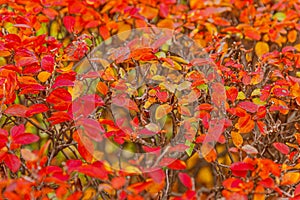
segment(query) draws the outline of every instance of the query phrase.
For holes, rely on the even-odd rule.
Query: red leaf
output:
[[[82,161],[80,160],[68,160],[66,163],[67,169],[69,173],[74,172],[72,171],[76,170],[82,165]]]
[[[207,103],[203,103],[199,105],[196,109],[197,110],[204,110],[209,111],[213,109],[213,106],[211,104]]]
[[[38,62],[37,58],[35,57],[21,57],[18,59],[16,59],[16,65],[19,66],[27,66]]]
[[[253,103],[254,102],[247,101],[243,101],[245,102],[241,102],[237,105],[240,107],[244,109],[249,112],[254,113],[257,111],[259,106]]]
[[[39,140],[39,136],[29,133],[22,133],[24,134],[20,134],[15,137],[13,137],[13,143],[15,144],[19,144],[23,145],[26,144],[30,144],[38,141]]]
[[[22,125],[12,127],[11,131],[10,129],[10,133],[12,137],[12,138],[16,137],[24,133],[25,132],[25,128],[24,124],[20,124]]]
[[[226,94],[228,99],[232,102],[234,102],[236,99],[238,95],[238,91],[236,87],[230,87],[227,91],[226,89]]]
[[[81,120],[77,122],[77,125],[81,125],[84,130],[84,133],[90,138],[95,141],[99,142],[103,140],[101,133],[104,133],[105,131],[103,127],[98,121],[91,119],[83,118],[85,119],[79,119]]]
[[[225,86],[220,83],[213,83],[212,88],[212,93],[211,98],[212,96],[212,102],[218,107],[219,107],[226,102],[226,92],[224,87]]]
[[[160,17],[165,18],[168,16],[169,12],[169,5],[168,7],[165,3],[161,3],[159,6],[160,10],[159,8],[159,13]]]
[[[42,69],[51,73],[53,72],[54,68],[55,61],[54,60],[53,56],[49,55],[45,55],[47,56],[44,56],[41,62],[41,67]]]
[[[27,111],[26,114],[27,117],[30,117],[36,114],[46,112],[50,109],[44,104],[35,104],[31,106],[30,106]]]
[[[260,40],[261,37],[260,32],[252,28],[248,28],[250,29],[246,29],[245,32],[245,36],[246,36],[254,40]]]
[[[175,161],[168,165],[168,168],[176,170],[181,170],[186,169],[186,165],[184,161],[179,160],[175,160]]]
[[[73,135],[73,139],[78,143],[78,151],[83,158],[88,162],[91,162],[93,158],[94,146],[92,142],[88,137],[81,135],[76,131]]]
[[[178,175],[179,178],[183,185],[188,188],[192,188],[192,181],[189,175],[185,173],[181,173],[181,171]]]
[[[274,185],[274,180],[271,178],[267,178],[265,179],[260,181],[259,184],[260,185],[261,185],[267,188],[274,188],[275,184]]]
[[[160,91],[156,93],[156,95],[159,101],[160,100],[162,102],[167,102],[168,98],[168,92],[162,91],[164,92],[160,92]]]
[[[68,32],[72,33],[70,32],[73,32],[75,23],[75,18],[72,16],[65,16],[63,19],[63,21],[64,25],[68,31]]]
[[[230,168],[232,171],[233,175],[237,176],[244,177],[247,175],[247,171],[250,170],[254,170],[254,166],[251,164],[243,162],[236,162],[232,164],[231,164]]]
[[[101,36],[104,40],[108,39],[110,37],[110,33],[107,27],[104,25],[105,26],[100,26],[99,31],[99,32]]]
[[[62,111],[65,110],[67,110],[71,104],[72,98],[71,94],[65,89],[61,88],[56,88],[58,89],[53,90],[46,99],[47,102],[50,103],[54,104],[54,109]]]
[[[84,165],[79,167],[78,170],[80,172],[85,174],[86,175],[93,177],[95,177],[102,180],[106,180],[108,177],[108,173],[102,165],[93,164],[91,165]]]
[[[26,113],[28,109],[26,106],[19,104],[15,104],[6,109],[4,113],[9,115],[21,117],[26,117]]]
[[[288,146],[282,143],[276,142],[272,144],[274,145],[273,146],[279,151],[283,154],[287,155],[289,152],[290,151]]]
[[[7,167],[13,172],[17,172],[20,167],[21,163],[18,157],[15,155],[8,153],[7,152],[4,158],[4,161]]]
[[[163,170],[161,169],[153,169],[153,171],[149,172],[148,175],[157,183],[162,183],[162,182],[165,178],[165,174]]]
[[[278,97],[284,97],[289,95],[289,91],[287,89],[283,88],[275,88],[273,91],[274,95]]]
[[[49,118],[48,119],[49,123],[50,121],[52,125],[58,124],[63,122],[70,121],[72,120],[71,116],[67,113],[62,111],[60,111],[52,113],[51,117]]]
[[[295,47],[291,46],[287,46],[282,49],[282,53],[285,53],[289,51],[294,51],[297,49]]]
[[[118,189],[122,188],[125,184],[126,182],[126,178],[124,177],[115,177],[111,180],[111,184],[113,188]]]
[[[299,196],[300,194],[300,184],[298,184],[295,189],[294,194],[294,196]]]
[[[131,191],[136,194],[140,193],[144,190],[150,185],[153,183],[150,181],[146,181],[148,182],[140,182],[133,184],[128,187],[127,186],[127,190]]]

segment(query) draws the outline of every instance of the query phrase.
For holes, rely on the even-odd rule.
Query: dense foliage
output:
[[[217,1],[133,0],[30,0],[0,0],[0,102],[1,107],[0,134],[0,199],[183,199],[211,199],[224,197],[228,199],[271,199],[281,197],[300,199],[300,48],[300,11],[300,2],[293,0],[221,0]],[[136,94],[136,102],[125,95],[113,96],[115,91],[128,89],[120,80],[123,72],[130,73],[134,64],[151,63],[151,72],[162,66],[171,72],[175,70],[192,82],[192,92],[187,95],[199,103],[195,112],[199,122],[195,131],[192,127],[193,122],[185,123],[185,146],[176,146],[186,152],[171,162],[158,156],[152,171],[145,171],[135,162],[124,171],[108,162],[104,156],[111,148],[97,149],[94,144],[106,137],[123,148],[140,149],[146,152],[158,150],[165,140],[173,136],[178,125],[178,115],[191,115],[194,111],[181,107],[170,91],[170,85],[150,88],[145,94]],[[119,59],[117,64],[98,71],[101,75],[96,85],[95,98],[80,94],[83,88],[78,87],[78,62],[83,59],[89,60],[88,54],[105,40],[108,44],[112,35],[143,27],[167,28],[189,36],[206,52],[214,63],[215,74],[203,74],[191,68],[194,63],[172,54],[158,52],[153,48],[145,48],[130,54],[130,59]],[[119,107],[128,107],[133,119],[111,118],[108,104],[112,97]],[[159,131],[148,120],[149,109],[155,102],[158,106],[155,111],[155,120],[164,119],[168,122],[166,128]],[[225,117],[220,128],[210,114],[220,102],[224,102]],[[221,136],[204,143],[205,138],[216,131],[212,126],[222,130]],[[145,126],[147,128],[134,132],[129,127]],[[78,112],[83,117],[74,122],[74,112]],[[96,74],[90,73],[80,78],[91,78]],[[91,102],[97,106],[96,111],[88,106]],[[148,138],[144,139],[139,135],[150,135],[154,140]],[[211,86],[218,94],[207,92]],[[220,78],[216,83],[210,84],[216,76]],[[125,40],[129,35],[123,34],[120,40]],[[163,63],[156,68],[156,63]]]

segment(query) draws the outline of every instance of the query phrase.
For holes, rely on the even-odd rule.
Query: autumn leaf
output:
[[[20,145],[30,144],[38,141],[39,140],[39,136],[29,133],[22,133],[24,134],[20,134],[15,137],[11,138],[14,140],[12,140],[14,144],[22,144]]]
[[[26,114],[27,117],[30,117],[36,114],[46,112],[50,109],[44,104],[35,104],[33,105],[32,105],[27,109]]]
[[[231,134],[232,140],[235,146],[239,148],[243,143],[243,138],[238,132],[232,131]]]
[[[253,155],[258,154],[258,150],[254,147],[251,145],[245,144],[247,145],[242,146],[242,150],[248,154],[255,154]]]
[[[21,161],[19,159],[16,155],[10,153],[6,153],[3,159],[4,162],[7,166],[12,172],[17,172],[19,169],[21,165]]]
[[[191,178],[188,174],[180,172],[178,175],[179,178],[183,185],[188,188],[192,188],[193,184]]]
[[[226,90],[226,95],[228,99],[232,102],[234,102],[236,99],[238,95],[238,91],[236,87],[232,86],[234,87],[230,87],[230,88]]]
[[[251,119],[250,115],[246,115],[245,117],[240,117],[238,120],[238,121],[235,126],[235,127],[240,130],[238,131],[241,133],[247,133],[253,130],[254,126],[255,126],[255,122]]]
[[[259,185],[255,188],[254,195],[253,199],[256,200],[265,200],[265,190],[263,186],[261,185]]]
[[[246,176],[249,170],[254,170],[254,166],[248,163],[242,162],[236,162],[232,164],[231,164],[230,168],[233,174],[233,175],[237,176],[244,177]]]
[[[298,182],[300,178],[300,174],[297,172],[288,172],[284,174],[282,178],[282,180],[280,184],[283,185],[292,185]]]
[[[74,29],[75,22],[75,18],[72,16],[65,16],[63,19],[64,26],[65,26],[68,31],[68,32],[72,33]]]
[[[255,46],[255,50],[256,54],[258,57],[262,57],[262,55],[269,52],[269,45],[267,43],[263,42],[257,42]]]
[[[55,60],[54,60],[53,56],[49,55],[45,55],[47,56],[44,56],[41,62],[41,65],[42,69],[50,73],[52,73],[52,72],[54,69]]]
[[[127,187],[127,191],[128,190],[136,194],[140,193],[144,190],[150,185],[151,185],[152,182],[151,181],[147,181],[145,182],[141,182],[135,183]]]
[[[107,85],[103,82],[99,82],[97,85],[97,89],[101,94],[105,96],[107,94],[108,90],[108,89]]]
[[[126,182],[126,178],[124,177],[114,177],[111,181],[112,187],[116,189],[118,189],[122,188],[125,184]]]
[[[161,104],[163,105],[159,105],[156,110],[155,114],[155,118],[158,120],[162,118],[167,115],[167,114],[171,112],[172,108],[173,107],[167,104]]]
[[[217,153],[213,146],[212,146],[208,143],[204,143],[201,147],[201,153],[204,159],[208,162],[213,162],[215,161],[217,157]]]
[[[274,142],[273,145],[275,148],[283,154],[287,155],[289,152],[290,151],[288,146],[282,143],[276,142]]]
[[[21,117],[26,117],[26,113],[28,110],[29,109],[25,106],[20,104],[15,104],[11,106],[6,109],[4,113],[9,115]]]

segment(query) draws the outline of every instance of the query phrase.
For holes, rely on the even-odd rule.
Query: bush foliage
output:
[[[217,198],[236,199],[274,199],[281,197],[300,200],[300,148],[300,49],[299,0],[222,0],[218,1],[132,0],[50,0],[45,1],[31,0],[0,0],[1,25],[0,40],[0,100],[1,104],[0,137],[0,177],[1,199],[177,199],[213,199]],[[119,34],[120,41],[126,40],[131,30],[144,27],[167,28],[186,35],[202,47],[214,64],[215,73],[205,74],[191,68],[194,63],[167,52],[159,52],[152,48],[144,48],[130,54],[130,59],[119,59],[117,64],[98,71],[102,75],[95,86],[95,96],[81,95],[82,87],[78,87],[78,63],[83,59],[90,63],[89,53],[104,41],[109,44],[113,35]],[[193,129],[194,122],[185,122],[184,140],[186,146],[176,145],[180,149],[188,146],[184,154],[168,163],[168,157],[161,159],[162,151],[153,161],[156,167],[149,171],[145,171],[138,163],[146,161],[142,156],[125,170],[108,162],[105,156],[111,148],[97,149],[95,143],[107,137],[122,148],[147,151],[160,150],[160,146],[173,137],[179,124],[179,115],[193,115],[197,116],[197,128]],[[170,71],[178,71],[181,76],[193,83],[188,86],[193,91],[183,98],[194,98],[198,105],[193,111],[180,106],[180,101],[173,96],[169,85],[149,88],[145,93],[133,94],[134,98],[125,95],[113,96],[119,94],[114,92],[129,89],[120,80],[123,73],[136,72],[131,68],[149,62],[152,74],[164,67]],[[115,99],[114,103],[129,110],[132,119],[114,119],[109,108],[111,99]],[[151,104],[157,104],[154,120],[166,119],[166,126],[160,131],[148,120]],[[224,117],[220,128],[211,113],[219,106],[224,102]],[[94,77],[93,72],[79,76],[83,79]],[[130,127],[146,126],[142,130],[134,131]],[[222,129],[222,134],[215,139],[214,132]],[[74,122],[74,112],[79,112],[78,121]],[[90,110],[89,104],[96,104],[96,111]],[[218,83],[209,84],[218,77]],[[216,93],[207,91],[212,87]],[[152,137],[143,138],[147,134]]]

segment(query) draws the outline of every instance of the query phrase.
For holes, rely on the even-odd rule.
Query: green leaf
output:
[[[277,19],[278,21],[282,21],[286,18],[286,14],[282,12],[278,12],[274,14],[272,18],[273,19]]]
[[[240,100],[244,100],[246,98],[245,94],[241,91],[239,92],[238,93],[237,99]]]
[[[194,147],[195,147],[195,144],[191,142],[188,140],[186,140],[185,145],[189,147],[189,148],[185,150],[189,157],[192,155]]]
[[[47,33],[47,23],[43,23],[42,22],[41,27],[36,33],[36,36],[42,35]]]

